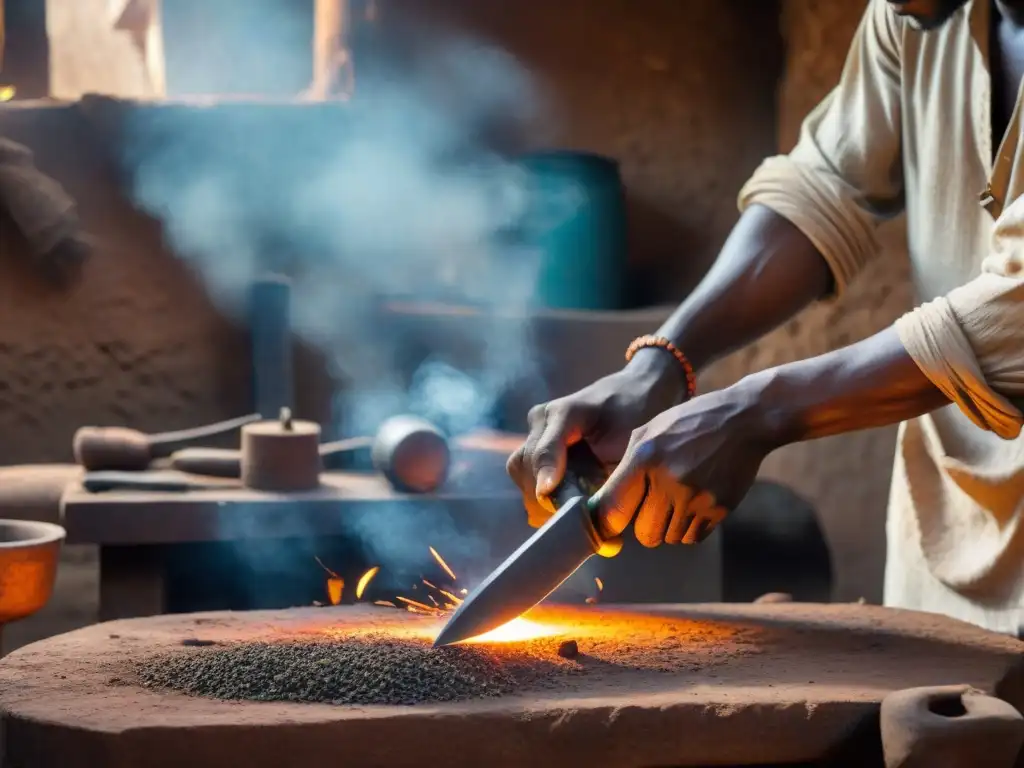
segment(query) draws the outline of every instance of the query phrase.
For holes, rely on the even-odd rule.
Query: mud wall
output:
[[[735,192],[764,155],[791,146],[800,120],[838,78],[845,50],[865,3],[784,0],[781,11],[774,2],[726,3],[704,0],[564,0],[509,11],[499,0],[391,0],[395,20],[414,20],[429,7],[430,23],[466,29],[507,49],[524,62],[540,85],[551,115],[510,140],[517,146],[561,145],[618,156],[630,197],[632,277],[642,302],[677,302],[702,275],[735,219]],[[8,107],[0,112],[0,132],[35,149],[40,164],[81,201],[83,217],[102,242],[80,285],[66,294],[43,284],[15,240],[0,233],[0,433],[0,464],[67,459],[72,431],[82,423],[122,423],[154,431],[235,415],[248,406],[248,354],[244,333],[215,311],[197,280],[163,246],[159,227],[130,208],[103,149],[71,107]],[[894,430],[879,430],[786,449],[769,460],[764,474],[795,489],[820,511],[837,560],[839,598],[880,597],[884,542],[884,513]],[[709,385],[727,384],[744,373],[846,344],[887,324],[909,304],[904,258],[895,234],[888,251],[842,303],[815,308],[763,341],[723,362],[707,375]],[[54,83],[59,95],[74,98],[89,90],[134,97],[146,94],[138,55],[128,39],[105,28],[104,0],[49,0]],[[396,33],[395,40],[415,48],[415,41]],[[89,45],[71,45],[85,36]]]

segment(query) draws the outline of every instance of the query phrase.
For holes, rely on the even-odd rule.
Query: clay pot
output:
[[[883,700],[881,707],[881,735],[886,768],[1013,768],[1024,743],[1024,718],[1012,705],[967,686],[947,686],[909,689],[892,693]]]

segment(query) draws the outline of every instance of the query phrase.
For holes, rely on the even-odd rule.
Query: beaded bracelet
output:
[[[647,348],[659,348],[671,354],[682,367],[685,375],[687,392],[686,399],[692,399],[696,394],[696,377],[692,366],[687,356],[667,338],[651,335],[646,335],[637,338],[627,347],[625,358],[628,364],[639,350]]]

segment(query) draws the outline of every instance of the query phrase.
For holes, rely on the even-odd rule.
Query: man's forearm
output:
[[[712,268],[696,289],[680,306],[658,332],[682,349],[697,371],[715,360],[758,339],[795,315],[815,300],[827,294],[833,283],[828,265],[810,240],[789,221],[767,208],[755,205],[745,212],[735,227]],[[663,355],[647,353],[634,358],[637,367],[664,366],[667,373],[673,366]]]
[[[779,445],[896,423],[919,416],[949,404],[948,400],[924,374],[904,348],[894,328],[889,328],[859,343],[817,357],[752,374],[735,385],[738,396],[748,401],[752,409],[756,410],[769,438]]]

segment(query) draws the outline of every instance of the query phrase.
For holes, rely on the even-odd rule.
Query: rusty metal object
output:
[[[293,420],[290,409],[283,407],[279,419],[249,424],[242,428],[241,477],[244,486],[257,490],[271,492],[298,492],[314,490],[319,487],[322,468],[322,460],[319,449],[321,431],[319,425],[313,422]]]
[[[134,471],[146,469],[153,459],[168,456],[183,446],[234,431],[260,420],[258,413],[190,429],[154,434],[148,434],[137,430],[120,427],[81,427],[75,434],[73,440],[73,450],[76,462],[89,471],[110,470]]]
[[[66,533],[62,527],[50,523],[8,520],[0,520],[0,633],[6,623],[25,618],[40,610],[50,599],[55,581],[59,554]]]
[[[379,428],[371,448],[371,454],[374,467],[383,474],[396,489],[413,493],[429,493],[440,487],[446,481],[451,458],[447,438],[435,425],[418,417],[403,415],[388,419]]]
[[[886,768],[1013,768],[1024,743],[1024,717],[1010,704],[967,685],[914,688],[888,694],[881,704],[881,731]]]

